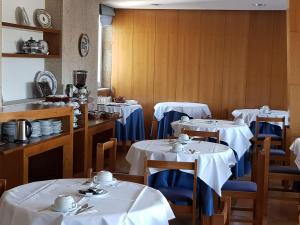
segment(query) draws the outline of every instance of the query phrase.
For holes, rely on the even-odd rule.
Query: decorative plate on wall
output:
[[[52,23],[51,16],[48,12],[49,11],[47,11],[43,9],[38,9],[35,11],[36,15],[36,19],[39,24],[42,28],[51,28]]]
[[[51,90],[52,91],[52,95],[55,95],[57,90],[57,81],[55,77],[51,72],[47,71],[38,71],[35,77],[35,84],[37,89],[41,95],[42,97],[43,95],[43,93],[40,87],[39,83],[48,82]]]
[[[86,57],[88,55],[89,51],[89,38],[87,34],[81,34],[79,41],[79,52],[82,57]]]

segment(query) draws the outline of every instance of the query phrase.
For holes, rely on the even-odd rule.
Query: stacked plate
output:
[[[59,120],[53,120],[51,121],[52,131],[55,135],[56,134],[60,133],[62,131],[61,127],[62,129],[62,122]]]
[[[2,128],[2,133],[3,141],[6,141],[12,143],[15,141],[16,137],[16,122],[14,121],[9,121],[11,122],[7,122],[3,123]]]
[[[32,129],[32,133],[31,137],[38,137],[42,136],[42,134],[41,125],[39,121],[33,121],[32,123],[31,121]]]
[[[43,135],[48,136],[46,135],[51,135],[53,132],[51,120],[41,120],[39,121],[40,123],[42,134]]]

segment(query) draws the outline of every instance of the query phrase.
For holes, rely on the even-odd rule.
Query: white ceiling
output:
[[[288,7],[288,0],[103,0],[102,4],[110,6],[115,8],[136,9],[184,9],[195,10],[200,9],[205,10],[203,9],[214,10],[286,10]],[[256,3],[261,3],[265,5],[259,7],[255,6]],[[160,4],[157,6],[152,4]]]

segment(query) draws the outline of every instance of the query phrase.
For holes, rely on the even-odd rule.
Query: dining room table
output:
[[[253,135],[249,127],[245,123],[241,123],[238,121],[223,120],[201,119],[193,119],[184,122],[180,120],[174,121],[171,125],[174,131],[174,136],[178,137],[182,130],[183,129],[191,130],[196,131],[205,131],[214,132],[219,131],[219,135],[221,143],[229,146],[235,153],[237,160],[236,166],[232,167],[233,177],[241,177],[249,173],[251,169],[250,150],[251,144],[250,140],[252,139]]]
[[[78,190],[85,188],[89,185],[86,179],[59,179],[57,180],[51,180],[35,182],[16,187],[5,192],[0,200],[0,225],[29,225],[75,225],[138,225],[168,225],[170,220],[175,217],[171,208],[165,197],[158,191],[150,187],[140,184],[123,181],[118,181],[111,185],[99,186],[104,190],[106,194],[98,196],[83,196],[79,194]],[[89,205],[89,209],[81,213],[77,214],[77,210],[65,212],[58,212],[54,210],[52,205],[58,195],[71,195],[75,200],[78,206]]]
[[[204,141],[192,140],[185,144],[183,150],[180,152],[171,152],[176,139],[159,139],[157,140],[147,140],[134,143],[130,148],[126,156],[126,160],[130,163],[130,169],[129,174],[136,175],[142,175],[144,170],[144,158],[151,160],[176,161],[179,162],[191,162],[198,161],[198,169],[197,174],[200,191],[200,200],[203,213],[208,216],[213,215],[214,211],[213,199],[215,193],[221,197],[221,189],[224,183],[229,179],[232,174],[231,169],[236,163],[236,158],[232,149],[228,146],[217,143],[208,142]],[[188,180],[191,176],[184,178],[181,173],[192,175],[193,171],[179,171],[177,181],[176,174],[172,174],[174,182],[172,184],[168,183],[168,173],[171,171],[151,168],[149,171],[150,174],[149,185],[153,187],[164,185],[186,186]]]
[[[298,168],[299,170],[300,168],[300,138],[296,138],[292,143],[290,147],[290,149],[294,154],[295,155],[295,159],[294,161],[296,165]]]
[[[151,134],[158,138],[166,138],[173,135],[173,131],[171,126],[171,122],[178,120],[183,116],[187,116],[192,119],[209,118],[211,117],[211,112],[207,104],[202,103],[186,102],[159,102],[154,107],[154,118],[158,123],[157,134]]]
[[[260,133],[267,133],[274,134],[280,136],[281,136],[281,132],[284,126],[288,127],[289,125],[289,111],[284,110],[280,110],[270,109],[266,111],[257,108],[253,108],[251,109],[235,109],[232,113],[232,114],[235,119],[239,118],[243,119],[245,123],[249,126],[253,134],[255,134],[255,126],[256,118],[257,116],[261,117],[280,118],[284,118],[285,120],[284,125],[280,122],[265,122],[260,124]]]
[[[137,102],[133,103],[123,103],[110,102],[106,103],[97,105],[97,110],[110,113],[119,113],[120,118],[116,121],[115,128],[115,135],[118,141],[133,141],[144,140],[145,138],[144,116],[143,107],[139,104]]]

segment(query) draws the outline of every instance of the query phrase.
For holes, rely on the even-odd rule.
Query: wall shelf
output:
[[[19,58],[60,58],[60,55],[54,55],[38,54],[26,54],[10,53],[2,53],[2,57],[6,57]]]
[[[54,33],[59,34],[60,32],[60,30],[49,28],[45,29],[47,28],[36,27],[24,25],[11,23],[6,22],[2,22],[2,26],[5,27],[9,27],[13,28],[24,29],[34,31],[49,33]]]
[[[49,51],[50,55],[36,54],[26,54],[6,53],[2,53],[2,57],[23,58],[60,58],[61,56],[61,30],[54,29],[50,28],[46,29],[45,28],[29,26],[5,22],[2,22],[2,27],[7,27],[11,28],[20,29],[37,32],[42,32],[43,34],[43,39],[48,43]]]

